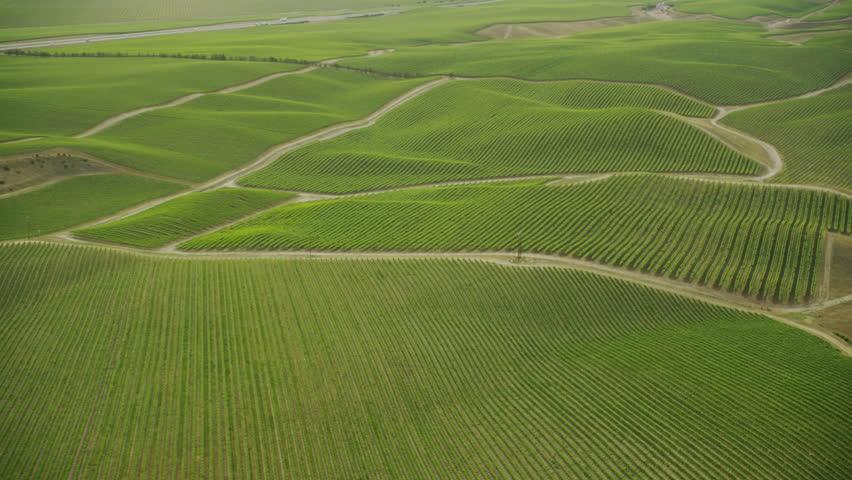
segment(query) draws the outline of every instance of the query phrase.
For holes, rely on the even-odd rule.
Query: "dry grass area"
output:
[[[109,172],[111,168],[85,158],[60,153],[52,156],[26,156],[12,157],[0,160],[0,195],[18,192],[28,188],[44,184],[61,178],[73,176]]]
[[[852,294],[852,237],[841,235],[833,235],[833,248],[829,286],[829,298],[837,298]],[[852,322],[852,309],[846,317]]]
[[[822,328],[834,334],[839,334],[848,339],[852,339],[852,302],[847,302],[819,311],[814,314],[814,321]]]
[[[549,22],[514,24],[501,24],[489,26],[477,32],[480,35],[491,38],[502,39],[518,39],[536,37],[561,37],[589,30],[633,24],[643,21],[651,21],[650,18],[630,16],[632,17],[618,17],[584,21],[568,22]]]

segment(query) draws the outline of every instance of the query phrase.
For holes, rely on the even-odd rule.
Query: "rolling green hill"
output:
[[[726,117],[723,122],[771,143],[777,147],[784,160],[784,169],[771,180],[783,183],[803,183],[834,188],[852,193],[852,86],[847,86],[812,98],[794,100],[737,111]]]
[[[149,248],[160,247],[170,243],[272,206],[290,199],[294,195],[283,192],[243,189],[226,188],[207,192],[198,192],[179,197],[134,215],[74,232],[75,237],[91,240]]]
[[[196,182],[204,181],[252,161],[269,148],[330,125],[358,119],[367,115],[391,100],[420,84],[427,79],[398,79],[328,68],[309,73],[278,78],[258,86],[236,93],[209,95],[177,107],[149,112],[129,119],[91,137],[80,139],[55,137],[33,142],[0,146],[0,153],[39,152],[49,148],[64,147],[84,151],[102,159],[138,170]]]
[[[815,295],[826,230],[852,233],[852,203],[848,198],[824,193],[745,184],[715,183],[645,175],[625,175],[605,180],[549,185],[544,181],[511,182],[408,190],[279,207],[234,226],[184,242],[178,248],[194,250],[471,251],[513,251],[520,242],[523,250],[576,257],[724,289],[763,299],[785,302],[801,302]]]
[[[0,132],[10,138],[51,135],[70,135],[79,133],[114,115],[145,106],[161,104],[192,93],[216,90],[233,85],[244,83],[276,72],[296,69],[297,65],[278,63],[246,62],[226,62],[149,58],[52,58],[0,56]]]
[[[360,261],[188,260],[116,253],[89,247],[27,244],[0,246],[0,348],[7,360],[0,364],[4,388],[0,398],[0,476],[7,478],[223,477],[328,478],[722,478],[844,478],[850,467],[850,362],[820,340],[772,320],[585,273],[561,269],[517,268],[474,262],[424,261]]]
[[[756,176],[761,167],[693,126],[669,115],[711,116],[714,108],[666,90],[638,85],[609,84],[579,81],[536,83],[508,80],[452,82],[413,100],[382,118],[375,126],[290,152],[269,166],[240,179],[242,185],[267,188],[340,193],[455,180],[561,173],[590,173],[620,171],[675,172],[702,172]]]
[[[185,188],[181,185],[136,176],[124,175],[94,175],[69,178],[28,192],[0,198],[0,240],[6,240],[43,235],[68,228],[112,214],[147,200],[175,193]]]
[[[492,41],[466,45],[434,45],[402,49],[388,56],[346,60],[344,64],[387,72],[403,72],[411,74],[454,74],[472,76],[505,75],[538,80],[568,79],[572,78],[642,82],[669,86],[713,104],[742,104],[793,96],[827,86],[845,75],[852,60],[852,53],[846,50],[809,45],[795,46],[760,37],[762,27],[719,21],[674,21],[645,23],[581,33],[565,38],[533,38],[516,41]]]

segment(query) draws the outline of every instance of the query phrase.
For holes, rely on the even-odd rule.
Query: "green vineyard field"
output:
[[[4,108],[0,118],[0,133],[10,138],[51,135],[71,135],[79,133],[114,115],[140,107],[160,104],[191,93],[210,91],[245,82],[277,72],[296,69],[297,65],[278,63],[226,62],[148,58],[49,58],[0,56],[0,104]]]
[[[151,37],[93,44],[83,44],[48,48],[54,52],[86,52],[167,54],[222,54],[233,56],[275,57],[313,61],[366,55],[370,50],[421,46],[432,43],[476,42],[484,38],[474,33],[490,25],[509,22],[570,21],[629,15],[632,2],[602,2],[590,0],[503,0],[470,8],[447,8],[447,0],[426,0],[417,2],[418,8],[401,12],[397,15],[356,19],[339,22],[324,22],[253,28],[231,31],[202,32],[164,37]],[[472,3],[464,0],[457,0],[453,3]]]
[[[757,298],[783,302],[801,302],[813,297],[816,291],[825,233],[829,230],[849,234],[852,230],[852,200],[835,194],[745,184],[740,185],[629,174],[605,180],[550,186],[543,181],[513,182],[416,189],[279,207],[243,223],[186,241],[178,247],[189,250],[330,250],[363,251],[503,251],[516,249],[519,242],[524,250],[549,254],[568,255],[733,291]]]
[[[756,176],[761,167],[695,127],[665,113],[701,117],[712,116],[714,108],[669,91],[647,86],[599,83],[580,81],[533,83],[510,80],[452,82],[413,100],[382,118],[375,126],[291,152],[269,166],[240,180],[241,185],[269,188],[340,193],[453,180],[562,173],[590,173],[622,171],[671,172],[701,172]]]
[[[180,185],[137,176],[119,175],[95,175],[69,178],[32,191],[0,198],[0,241],[42,235],[68,228],[112,214],[144,201],[176,193],[185,187]]]
[[[820,185],[852,193],[852,86],[847,86],[812,98],[794,100],[733,112],[722,121],[727,124],[772,143],[777,147],[784,159],[784,167],[780,174],[773,178],[774,182]]]
[[[745,19],[762,15],[776,15],[786,17],[798,17],[804,15],[831,3],[831,0],[775,0],[771,1],[716,0],[685,0],[677,2],[677,8],[685,12],[702,14],[707,13],[729,18]]]
[[[343,64],[386,72],[402,72],[410,74],[453,74],[471,76],[511,76],[534,80],[579,79],[610,80],[649,83],[668,86],[715,105],[742,104],[793,96],[830,85],[845,75],[852,60],[852,50],[814,46],[807,43],[802,46],[785,45],[774,40],[761,38],[762,27],[719,21],[691,21],[687,22],[654,22],[580,33],[565,38],[549,39],[530,39],[514,42],[492,41],[474,44],[436,45],[400,49],[392,55],[346,60]]]
[[[207,192],[193,193],[170,200],[162,204],[134,215],[74,232],[75,236],[83,239],[128,245],[146,248],[160,247],[247,215],[290,199],[294,195],[283,192],[226,188]]]
[[[0,349],[7,361],[0,363],[0,477],[7,478],[559,478],[805,478],[844,479],[850,468],[850,362],[824,343],[800,331],[755,314],[744,313],[586,273],[560,269],[521,268],[466,261],[369,261],[189,260],[118,253],[98,248],[31,243],[0,246]]]
[[[279,78],[237,93],[209,95],[179,106],[146,113],[129,119],[91,137],[82,139],[52,138],[27,143],[7,145],[6,150],[18,152],[39,151],[49,148],[64,147],[84,151],[111,162],[142,171],[195,182],[204,181],[250,162],[270,147],[293,139],[324,127],[364,117],[387,102],[426,81],[422,79],[401,80],[333,69],[322,69],[313,72]]]

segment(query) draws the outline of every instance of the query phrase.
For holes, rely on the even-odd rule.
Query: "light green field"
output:
[[[122,175],[93,175],[75,177],[57,182],[36,190],[7,197],[0,197],[0,240],[5,240],[43,235],[68,228],[112,214],[147,200],[175,193],[183,189],[181,185],[159,181],[142,177]]]
[[[0,397],[0,476],[7,478],[248,478],[684,478],[844,478],[851,467],[848,404],[852,363],[820,340],[759,315],[743,313],[585,273],[557,269],[519,268],[471,262],[403,261],[180,260],[117,253],[86,247],[29,244],[0,247],[0,304],[3,393]]]
[[[548,21],[570,21],[629,15],[632,2],[621,0],[602,2],[597,1],[529,0],[502,0],[498,2],[460,8],[426,8],[413,10],[394,15],[324,23],[274,26],[233,31],[207,32],[61,47],[47,49],[51,51],[73,52],[172,53],[226,54],[232,56],[272,56],[316,61],[324,59],[363,55],[372,50],[385,48],[443,43],[480,41],[484,38],[474,33],[483,28],[497,23]]]
[[[9,138],[51,135],[69,135],[81,132],[116,114],[144,106],[160,104],[191,93],[215,90],[229,86],[244,83],[275,72],[291,70],[300,67],[291,64],[256,62],[227,62],[149,58],[49,58],[0,56],[0,131]]]
[[[74,236],[89,240],[129,245],[146,248],[157,248],[211,228],[248,215],[259,210],[271,207],[293,197],[291,193],[246,189],[226,188],[207,192],[190,193],[134,215],[74,232]]]
[[[713,104],[740,104],[793,96],[830,85],[847,73],[852,60],[852,51],[816,46],[810,42],[802,46],[795,46],[760,37],[763,28],[757,26],[711,21],[653,22],[580,33],[566,38],[533,38],[515,41],[492,41],[469,45],[435,45],[402,49],[390,55],[347,60],[344,64],[387,72],[403,72],[411,74],[453,74],[473,76],[507,75],[530,79],[544,80],[576,78],[643,82],[669,86]]]
[[[852,86],[822,92],[851,75],[850,0],[665,0],[671,19],[654,0],[0,0],[0,42],[61,35],[137,31],[249,20],[247,28],[82,43],[0,54],[0,191],[0,295],[0,479],[683,480],[848,480],[852,475],[852,301]],[[256,20],[383,10],[392,15],[260,26]]]
[[[69,37],[97,34],[109,34],[138,32],[195,26],[201,23],[206,24],[210,22],[188,21],[179,21],[175,22],[167,21],[165,22],[138,22],[104,23],[69,25],[46,26],[10,27],[0,27],[0,42],[9,42],[34,39]]]
[[[788,101],[734,112],[724,119],[725,123],[769,142],[777,147],[784,160],[784,169],[771,180],[783,183],[800,183],[830,187],[852,193],[852,86],[847,86],[812,98]]]
[[[359,119],[426,80],[422,79],[403,80],[329,68],[309,73],[279,78],[238,93],[209,95],[177,107],[149,112],[127,120],[92,137],[82,139],[48,138],[40,141],[0,146],[0,153],[36,152],[55,147],[66,147],[84,151],[105,160],[138,170],[198,182],[203,181],[252,161],[270,147],[334,124]]]
[[[694,127],[669,115],[712,116],[714,108],[674,93],[649,86],[579,82],[532,83],[510,80],[452,82],[419,97],[382,118],[375,126],[293,151],[267,167],[240,180],[242,185],[295,190],[341,193],[452,180],[558,173],[579,173],[620,171],[691,172],[756,175],[762,167]]]
[[[696,0],[680,0],[675,3],[677,10],[688,13],[708,13],[730,18],[744,19],[757,16],[774,15],[786,17],[799,17],[814,11],[830,3],[830,0]]]
[[[6,0],[0,6],[0,27],[13,27],[135,22],[159,22],[192,21],[196,24],[202,24],[210,20],[220,21],[229,18],[245,18],[252,17],[275,18],[287,12],[304,11],[326,11],[355,8],[362,9],[381,9],[388,4],[379,0],[242,0],[238,2],[223,0],[54,0],[48,2],[35,2],[27,0]],[[412,4],[412,0],[395,0],[396,4]]]
[[[279,207],[228,228],[186,241],[178,247],[187,250],[330,250],[361,251],[513,251],[520,244],[523,250],[576,257],[733,291],[761,299],[785,302],[801,302],[813,297],[818,279],[817,262],[821,258],[825,230],[852,233],[852,200],[823,192],[682,180],[648,175],[627,175],[600,181],[548,185],[543,181],[511,182],[408,190]]]
[[[806,19],[809,21],[824,21],[841,19],[852,16],[852,1],[848,0],[840,0],[838,4],[817,14],[811,16]]]

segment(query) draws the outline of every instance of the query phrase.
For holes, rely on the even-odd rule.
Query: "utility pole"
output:
[[[518,231],[516,235],[517,253],[516,263],[521,263],[522,259],[522,232]]]

